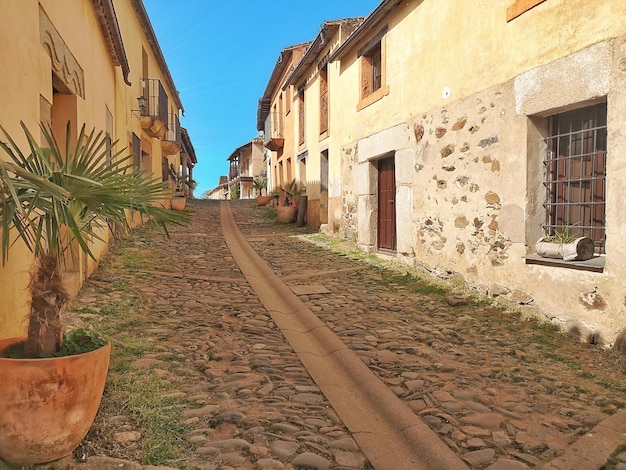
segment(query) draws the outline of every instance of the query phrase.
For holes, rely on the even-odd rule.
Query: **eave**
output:
[[[319,33],[309,46],[296,66],[286,79],[282,89],[286,89],[289,85],[293,84],[302,78],[309,68],[318,58],[319,54],[322,49],[340,28],[346,28],[351,32],[361,24],[365,18],[361,17],[350,18],[339,20],[326,21],[321,25]]]
[[[173,98],[178,108],[184,115],[184,108],[172,77],[159,44],[148,15],[143,4],[142,0],[131,0],[132,7],[136,14],[149,44],[156,58],[158,64],[164,76],[169,87],[174,95]],[[146,79],[150,77],[142,77]]]
[[[91,0],[94,7],[107,48],[113,64],[121,67],[125,83],[130,87],[131,84],[128,78],[130,71],[128,60],[126,54],[120,29],[112,0]]]
[[[279,86],[281,80],[284,75],[287,68],[291,62],[291,58],[295,49],[307,47],[311,42],[306,42],[284,48],[279,55],[265,90],[262,97],[259,99],[257,111],[257,130],[260,131],[264,130],[264,123],[270,111],[272,97],[274,93]]]
[[[233,160],[235,158],[240,155],[243,151],[249,147],[251,148],[252,144],[252,140],[235,149],[227,159],[229,161]]]
[[[186,128],[181,127],[181,131],[182,151],[186,153],[189,157],[190,161],[195,165],[197,163],[197,159],[194,147],[193,146],[190,137]]]
[[[346,40],[343,44],[334,51],[329,58],[329,62],[340,59],[357,46],[362,39],[385,20],[391,11],[392,11],[406,0],[382,0],[380,4],[363,22]],[[420,4],[422,0],[417,0]]]

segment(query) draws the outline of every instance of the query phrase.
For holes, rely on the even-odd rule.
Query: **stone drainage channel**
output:
[[[439,438],[426,424],[422,421],[388,388],[369,369],[292,291],[255,252],[242,235],[235,222],[228,203],[222,203],[220,207],[222,231],[227,244],[235,260],[251,286],[308,371],[374,467],[400,470],[435,469],[462,469],[467,467]]]
[[[384,383],[364,364],[362,359],[337,336],[294,293],[296,285],[286,286],[274,272],[279,266],[269,267],[244,238],[233,220],[229,204],[221,203],[221,226],[228,246],[246,278],[280,330],[287,339],[312,377],[360,446],[363,452],[376,469],[461,469],[470,467],[491,470],[522,470],[534,467],[543,470],[578,470],[601,469],[617,447],[626,445],[626,410],[621,410],[599,422],[595,427],[561,451],[561,455],[543,464],[529,455],[527,464],[510,458],[500,458],[490,465],[483,460],[483,452],[494,458],[489,449],[466,452],[464,462],[442,441],[437,433],[416,416],[405,400],[400,400],[389,385]],[[523,427],[518,414],[499,410]],[[481,413],[487,421],[494,417],[485,406]],[[476,422],[479,428],[470,425],[465,428],[479,431],[485,424]],[[454,421],[453,416],[442,414],[442,418]],[[516,454],[523,461],[524,453]],[[544,423],[549,428],[555,423]]]

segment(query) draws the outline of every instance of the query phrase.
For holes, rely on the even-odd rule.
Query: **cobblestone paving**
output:
[[[236,222],[253,247],[333,331],[473,469],[512,469],[535,468],[561,454],[566,447],[625,404],[626,381],[620,360],[598,349],[558,338],[555,343],[545,343],[542,328],[481,303],[450,307],[439,293],[420,292],[402,283],[389,271],[368,265],[302,240],[296,228],[281,226],[263,216],[263,210],[249,201],[231,202]],[[215,469],[367,469],[371,466],[252,291],[232,259],[219,230],[219,204],[214,201],[198,201],[190,204],[196,212],[191,226],[172,229],[172,238],[136,244],[162,254],[162,267],[121,274],[151,300],[154,315],[162,320],[144,333],[146,338],[162,342],[153,352],[131,366],[150,369],[175,387],[170,396],[183,397],[187,406],[180,412],[192,431],[185,438],[193,445],[184,468]],[[125,461],[123,468],[148,468]],[[121,419],[120,432],[133,432]],[[96,468],[113,468],[111,460]]]
[[[152,315],[163,317],[157,327],[146,330],[145,335],[161,341],[156,351],[135,362],[132,367],[152,368],[161,378],[178,387],[169,396],[183,398],[190,404],[182,413],[186,424],[193,428],[187,438],[195,447],[185,464],[187,468],[212,469],[283,469],[300,468],[323,469],[366,469],[371,467],[318,388],[254,294],[233,260],[221,234],[219,223],[219,204],[214,203],[196,203],[193,224],[184,228],[176,227],[171,230],[172,239],[155,238],[149,242],[149,247],[163,253],[176,252],[175,264],[168,263],[157,269],[133,274],[131,281],[152,301]]]
[[[389,274],[374,268],[365,268],[359,263],[315,246],[296,237],[281,235],[251,243],[255,249],[289,285],[305,293],[306,286],[321,285],[324,292],[301,295],[301,299],[400,397],[472,468],[484,468],[499,460],[499,466],[511,461],[512,468],[536,467],[561,454],[566,447],[624,404],[626,398],[623,362],[596,348],[578,344],[561,337],[554,343],[545,344],[541,330],[532,323],[486,305],[449,306],[440,295],[421,294],[407,290],[401,283],[385,282]],[[260,219],[240,228],[250,238],[259,233]]]

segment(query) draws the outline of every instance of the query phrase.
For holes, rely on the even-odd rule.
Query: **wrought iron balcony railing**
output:
[[[175,143],[180,145],[182,143],[181,134],[180,124],[178,115],[175,113],[170,113],[168,121],[168,130],[164,140]]]
[[[145,108],[141,110],[141,116],[149,116],[155,119],[161,120],[164,124],[168,125],[168,97],[162,84],[159,79],[149,79],[146,78],[142,79],[143,89],[143,97],[146,98]]]

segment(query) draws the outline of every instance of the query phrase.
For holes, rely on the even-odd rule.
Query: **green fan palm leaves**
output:
[[[37,271],[45,267],[60,282],[51,289],[60,289],[61,263],[67,255],[69,248],[75,241],[83,252],[95,259],[90,245],[92,240],[106,241],[107,228],[115,233],[130,229],[132,217],[146,216],[150,222],[159,224],[166,230],[167,225],[187,223],[189,213],[169,210],[158,203],[172,198],[172,192],[165,183],[151,178],[134,168],[131,155],[123,156],[122,151],[114,152],[115,143],[111,143],[105,134],[93,130],[87,134],[83,125],[73,146],[71,128],[68,122],[65,149],[61,150],[51,130],[44,125],[39,126],[47,146],[40,146],[26,126],[21,123],[30,150],[25,154],[4,128],[0,127],[5,142],[0,142],[0,146],[9,157],[6,161],[0,159],[0,244],[3,265],[7,262],[11,247],[19,239],[35,254],[38,265],[32,277],[30,288],[33,296],[31,311],[28,343],[32,343],[34,354],[55,352],[50,350],[52,341],[31,338],[31,330],[41,329],[42,325],[32,326],[34,321],[54,326],[58,322],[37,311],[36,295],[41,289],[35,285],[40,276]],[[58,316],[67,298],[64,292],[58,292],[59,301],[54,307],[54,315]],[[46,335],[55,336],[54,348],[60,346],[60,330]]]

